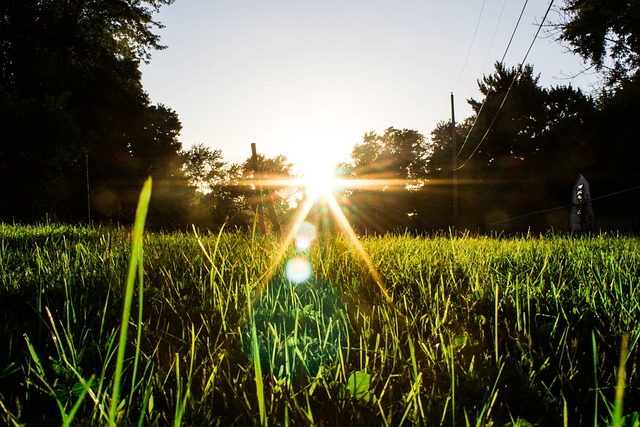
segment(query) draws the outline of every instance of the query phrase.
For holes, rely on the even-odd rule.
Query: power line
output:
[[[503,63],[509,50],[522,18],[528,4],[528,0],[525,0],[519,16],[513,31],[511,35],[500,62]],[[491,91],[490,87],[487,95],[482,103],[470,130],[469,131],[464,141],[457,154],[458,157],[464,148],[468,140],[469,136],[472,132],[485,105],[486,99]],[[504,11],[504,4],[503,9]],[[462,166],[458,167],[461,168]],[[494,35],[495,38],[495,32]]]
[[[464,73],[464,71],[468,62],[470,55],[478,30],[481,20],[485,6],[486,0],[483,0],[480,13],[477,21],[471,42],[469,46],[465,60],[459,76],[454,86],[453,93],[458,85]]]
[[[468,163],[478,150],[481,145],[485,140],[503,107],[516,81],[520,77],[523,65],[526,61],[527,58],[530,53],[533,46],[538,37],[544,23],[553,5],[554,0],[551,0],[547,9],[540,23],[532,41],[523,59],[519,65],[518,70],[511,83],[495,115],[485,133],[480,141],[467,160],[462,165],[457,168],[458,170],[464,167]],[[480,113],[480,111],[476,117],[476,122]],[[468,137],[471,132],[466,136]],[[485,101],[486,103],[486,96]]]
[[[483,72],[485,68],[492,50],[498,31],[507,2],[507,0],[504,0],[501,11],[496,24],[496,27],[493,34],[492,39],[483,64],[482,68]]]
[[[508,222],[526,217],[568,208],[580,205],[589,203],[624,193],[635,190],[640,189],[640,185],[618,191],[594,198],[584,202],[574,204],[574,203],[547,209],[536,211],[531,212],[514,217],[494,222],[488,225],[493,225]]]
[[[461,80],[467,65],[470,54],[472,50],[479,27],[485,6],[486,0],[483,1],[478,19],[476,23],[475,29],[468,49],[467,54],[459,75],[456,81],[452,92],[454,92]],[[441,117],[445,110],[445,109],[444,107],[440,115]],[[495,33],[494,36],[495,38]]]

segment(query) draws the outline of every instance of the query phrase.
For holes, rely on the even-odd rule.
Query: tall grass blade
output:
[[[140,252],[140,259],[137,264],[138,278],[138,317],[136,327],[137,334],[136,339],[136,344],[133,369],[129,399],[129,406],[131,406],[133,400],[134,392],[136,388],[136,382],[140,352],[140,348],[142,337],[143,316],[144,286],[144,272],[142,254]]]
[[[495,360],[497,366],[500,360],[499,353],[499,338],[498,334],[499,312],[499,290],[498,283],[496,281],[494,289],[494,296],[495,300],[494,305],[494,344]]]
[[[626,365],[628,342],[628,334],[624,334],[622,338],[620,357],[619,367],[618,371],[613,414],[611,425],[613,427],[620,427],[624,425],[623,412],[623,402],[625,390],[626,370]]]
[[[89,390],[89,387],[83,387],[81,392],[77,400],[69,413],[65,418],[63,422],[62,426],[65,427],[71,426],[74,418]]]
[[[258,404],[259,408],[260,424],[263,426],[268,426],[265,401],[263,380],[262,375],[261,364],[255,322],[252,315],[251,324],[251,329],[252,355],[254,367],[254,375],[256,386]]]
[[[150,176],[144,184],[139,198],[132,235],[131,250],[129,261],[128,272],[123,305],[123,310],[118,347],[112,394],[108,420],[109,426],[116,427],[116,418],[119,401],[120,384],[124,361],[129,319],[132,305],[133,293],[138,263],[142,264],[142,244],[144,228],[152,189],[152,180]]]
[[[38,375],[44,379],[45,375],[44,368],[30,340],[29,339],[27,334],[25,333],[23,336],[26,342],[28,349],[29,352],[32,358],[36,365]]]
[[[598,423],[598,407],[599,395],[598,376],[597,372],[598,362],[598,358],[597,347],[596,343],[595,332],[592,331],[592,345],[593,357],[594,379],[595,386],[594,409],[594,427],[597,427]]]

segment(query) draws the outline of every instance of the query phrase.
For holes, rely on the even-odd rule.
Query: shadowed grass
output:
[[[116,228],[86,228],[49,225],[25,227],[0,224],[0,346],[6,350],[0,354],[0,418],[8,425],[58,425],[72,419],[77,424],[101,425],[112,419],[119,425],[441,425],[575,425],[632,424],[639,406],[638,338],[640,334],[640,242],[635,238],[542,236],[535,238],[493,238],[443,235],[424,239],[408,235],[363,238],[361,242],[395,304],[390,305],[347,238],[340,235],[321,236],[305,256],[314,268],[312,278],[300,284],[290,283],[281,264],[256,298],[256,292],[280,250],[281,239],[230,231],[190,234],[146,233],[143,254],[133,247],[128,230]],[[293,247],[286,249],[282,263],[297,254]],[[121,311],[128,299],[127,321]],[[628,336],[626,348],[620,347],[624,335]]]

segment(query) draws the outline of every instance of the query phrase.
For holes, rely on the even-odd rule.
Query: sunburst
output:
[[[340,231],[347,237],[349,242],[355,250],[384,298],[391,306],[395,307],[393,297],[386,288],[383,277],[375,267],[357,235],[346,217],[336,197],[337,192],[352,189],[362,189],[370,191],[387,191],[401,187],[406,188],[408,184],[406,180],[380,179],[351,179],[337,178],[332,174],[315,172],[302,178],[286,179],[270,179],[262,180],[261,185],[266,188],[289,187],[302,188],[304,193],[303,198],[274,259],[255,292],[250,305],[252,308],[259,299],[264,289],[278,271],[290,246],[295,243],[298,247],[302,246],[308,249],[316,235],[310,235],[309,226],[306,221],[313,207],[321,201],[325,202]],[[303,265],[303,260],[300,256],[288,261],[285,273],[289,272],[288,279],[294,283],[303,281],[310,276],[310,266]],[[244,319],[249,313],[249,307]]]

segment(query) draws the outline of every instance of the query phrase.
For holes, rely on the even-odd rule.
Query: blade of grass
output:
[[[72,422],[74,418],[89,390],[89,388],[83,386],[82,390],[71,410],[67,415],[64,420],[62,426],[65,427],[72,425]]]
[[[492,389],[488,397],[488,401],[482,408],[476,422],[476,426],[478,427],[486,425],[490,419],[490,415],[494,405],[497,399],[499,389],[498,388],[498,384],[505,364],[504,360],[501,364],[498,372]]]
[[[615,427],[624,425],[623,412],[623,402],[625,390],[626,370],[626,363],[628,343],[628,334],[624,334],[622,338],[619,367],[618,371],[613,415],[612,419],[611,426]]]
[[[131,251],[129,262],[122,317],[115,371],[111,402],[109,412],[109,426],[116,427],[116,414],[118,406],[120,387],[120,382],[123,369],[126,343],[127,339],[128,325],[131,309],[134,284],[137,271],[137,265],[142,262],[142,240],[144,229],[152,188],[152,180],[150,176],[144,184],[140,196],[137,208],[136,213],[132,236]]]
[[[597,347],[596,343],[595,332],[592,331],[592,343],[593,357],[594,379],[595,386],[594,409],[594,427],[597,427],[598,423],[598,408],[599,394],[598,379],[597,368],[598,358]]]
[[[45,379],[45,374],[44,369],[40,360],[35,350],[26,333],[24,333],[23,336],[26,342],[28,349],[29,352],[32,358],[36,365],[38,375],[44,379]]]
[[[255,322],[252,314],[251,327],[252,355],[254,366],[254,375],[256,386],[258,404],[259,408],[260,422],[261,426],[267,426],[266,408],[264,394],[264,388],[261,368],[261,364]]]
[[[138,318],[136,328],[137,333],[136,340],[136,344],[134,362],[131,383],[131,388],[129,398],[129,407],[131,406],[135,389],[139,358],[140,356],[140,348],[142,336],[143,316],[143,307],[144,285],[143,277],[144,275],[142,253],[141,251],[137,269],[138,273]]]
[[[499,305],[499,290],[498,283],[496,280],[494,288],[494,299],[495,297],[494,304],[494,345],[495,359],[496,365],[499,365],[500,360],[499,353],[499,346],[498,327]]]

